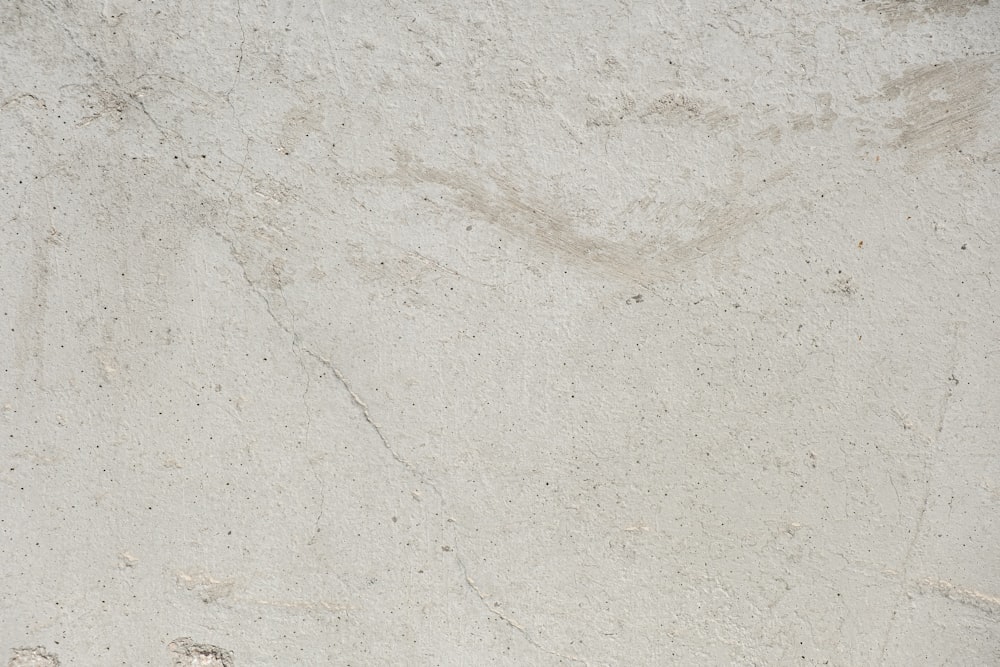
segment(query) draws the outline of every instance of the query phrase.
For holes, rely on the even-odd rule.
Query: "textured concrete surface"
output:
[[[16,667],[127,665],[243,667],[254,665],[1000,665],[1000,273],[1000,6],[980,0],[464,2],[7,0],[0,4],[0,215],[3,321],[0,474],[0,662]]]

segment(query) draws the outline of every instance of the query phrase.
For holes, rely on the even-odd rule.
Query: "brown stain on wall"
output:
[[[717,129],[735,121],[733,113],[725,107],[696,94],[683,91],[668,91],[657,98],[639,111],[639,117],[646,123],[663,122],[673,124],[685,124],[696,123],[704,125],[711,129]]]
[[[883,89],[883,99],[888,101],[901,100],[905,103],[904,114],[889,125],[900,131],[892,145],[925,156],[966,149],[986,131],[995,128],[1000,116],[997,112],[995,94],[1000,88],[1000,78],[995,70],[1000,59],[996,56],[977,56],[936,64],[910,68],[901,76],[888,82]]]
[[[651,231],[644,239],[632,235],[618,241],[604,238],[594,233],[584,233],[587,225],[549,206],[540,192],[517,186],[499,174],[472,174],[429,167],[410,155],[398,154],[396,171],[389,177],[405,185],[425,183],[442,186],[450,192],[454,202],[477,217],[508,230],[520,238],[553,252],[580,269],[635,282],[641,285],[670,278],[679,267],[728,243],[760,213],[741,203],[732,201],[728,192],[718,194],[718,204],[702,203],[689,210],[682,221],[672,221],[677,231],[671,232],[672,211],[661,209],[652,212],[648,225]]]
[[[865,3],[867,10],[876,13],[889,23],[897,27],[901,27],[916,21],[924,21],[941,18],[958,18],[966,16],[973,8],[987,6],[990,0],[876,0]]]
[[[716,131],[727,125],[734,123],[736,119],[734,112],[724,105],[710,99],[705,95],[696,91],[675,89],[663,91],[651,101],[641,103],[629,93],[618,94],[612,99],[592,98],[591,103],[596,109],[586,121],[587,128],[609,128],[624,123],[637,121],[646,124],[691,128],[698,131]]]

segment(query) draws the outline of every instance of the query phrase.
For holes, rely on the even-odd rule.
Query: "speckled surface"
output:
[[[0,4],[0,313],[0,659],[13,667],[91,666],[420,665],[1000,665],[1000,328],[1000,6],[982,1],[627,2],[217,2],[9,0]]]

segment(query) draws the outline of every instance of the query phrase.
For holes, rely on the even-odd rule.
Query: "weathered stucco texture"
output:
[[[566,1],[6,0],[0,4],[0,336],[0,664],[19,666],[491,665],[1000,665],[1000,4],[980,0]]]

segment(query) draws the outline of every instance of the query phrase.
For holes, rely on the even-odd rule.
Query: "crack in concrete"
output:
[[[580,663],[589,667],[590,662],[585,659],[579,657],[561,653],[547,648],[536,641],[527,630],[514,619],[497,608],[488,604],[487,600],[490,596],[479,588],[469,574],[464,560],[460,556],[456,540],[455,558],[462,572],[466,584],[477,596],[486,610],[499,618],[521,636],[527,642],[535,648],[547,654],[566,659],[572,662]]]
[[[916,544],[921,535],[931,493],[930,467],[929,456],[924,456],[924,495],[916,520],[912,536],[908,544],[900,567],[901,581],[900,589],[881,642],[880,661],[885,663],[889,642],[906,590],[906,586],[909,579],[909,570]],[[948,386],[941,398],[938,419],[932,436],[918,431],[919,437],[935,450],[939,445],[947,414],[951,405],[953,394],[953,388]],[[950,370],[948,379],[949,383],[954,379],[958,344],[958,324],[954,326]]]
[[[389,456],[422,484],[431,489],[437,497],[443,512],[448,504],[438,485],[416,466],[400,454],[387,438],[382,428],[372,416],[368,404],[355,390],[344,374],[331,361],[303,344],[299,333],[293,325],[286,324],[275,312],[267,295],[249,275],[234,242],[218,230],[210,227],[210,231],[225,244],[250,290],[262,303],[269,317],[280,330],[290,337],[293,351],[308,378],[308,369],[304,368],[300,354],[309,356],[331,372],[359,410],[365,421],[376,435]],[[530,645],[544,653],[586,665],[590,664],[587,660],[555,651],[540,644],[525,627],[503,612],[486,603],[487,595],[474,583],[464,559],[461,555],[456,535],[452,534],[449,539],[455,546],[451,553],[462,574],[467,589],[473,593],[487,611],[501,619]],[[228,206],[224,225],[232,231],[227,221],[231,211],[232,189],[227,200]],[[246,162],[245,160],[233,189],[237,187],[242,178]],[[286,310],[291,314],[286,298],[281,294]],[[454,523],[454,519],[448,518],[446,522]]]
[[[246,39],[246,34],[241,15],[242,9],[240,0],[236,0],[236,19],[240,29],[241,35],[241,40],[238,48],[239,50],[237,66],[231,86],[224,96],[228,103],[231,94],[235,88],[239,80],[244,56],[244,50]]]
[[[436,494],[443,511],[448,503],[436,483],[432,481],[417,467],[399,454],[386,437],[380,425],[372,418],[369,406],[355,391],[343,373],[328,360],[308,349],[301,348],[309,355],[325,366],[333,373],[361,412],[365,420],[376,434],[391,457],[422,483]],[[474,592],[486,610],[499,618],[518,633],[525,641],[542,652],[586,665],[590,663],[583,659],[554,651],[539,644],[523,626],[510,617],[486,602],[488,595],[479,588],[469,574],[467,566],[459,548],[457,537],[453,533],[451,540],[455,546],[452,554],[461,571],[467,587]]]
[[[303,430],[303,445],[307,447],[311,437],[312,423],[312,412],[309,401],[309,394],[312,383],[312,378],[302,359],[296,353],[299,363],[305,377],[305,384],[301,398],[306,418],[306,423]],[[314,523],[314,532],[306,544],[313,545],[321,531],[320,525],[324,516],[326,499],[325,486],[319,473],[316,469],[316,462],[310,460],[310,470],[316,481],[319,495],[319,506]]]
[[[268,296],[250,276],[234,240],[209,224],[208,229],[223,242],[250,290],[262,303],[269,317],[279,329],[289,336],[292,349],[306,377],[306,385],[302,398],[306,410],[307,432],[311,429],[311,412],[306,398],[311,387],[311,376],[302,359],[302,354],[309,356],[332,373],[360,411],[364,419],[374,432],[389,456],[422,484],[431,489],[438,499],[442,512],[446,512],[447,500],[437,484],[415,465],[400,454],[386,436],[382,428],[372,416],[368,404],[355,390],[344,374],[331,361],[303,344],[301,336],[294,323],[294,315],[283,293],[277,290],[286,311],[293,322],[287,324],[276,313]],[[534,648],[544,653],[589,666],[588,660],[551,650],[538,642],[529,631],[510,617],[486,602],[487,595],[476,585],[460,552],[456,534],[450,534],[449,539],[455,546],[451,553],[462,574],[467,589],[474,593],[485,609],[502,620]],[[240,126],[246,140],[244,157],[235,181],[226,197],[226,208],[223,218],[223,223],[233,237],[238,236],[230,224],[235,191],[243,181],[250,155],[250,139]],[[325,499],[323,494],[316,522],[317,530],[307,543],[314,544],[318,531],[318,525],[324,509]],[[312,471],[322,490],[322,480],[313,466]],[[448,518],[445,523],[454,523],[454,519]]]

